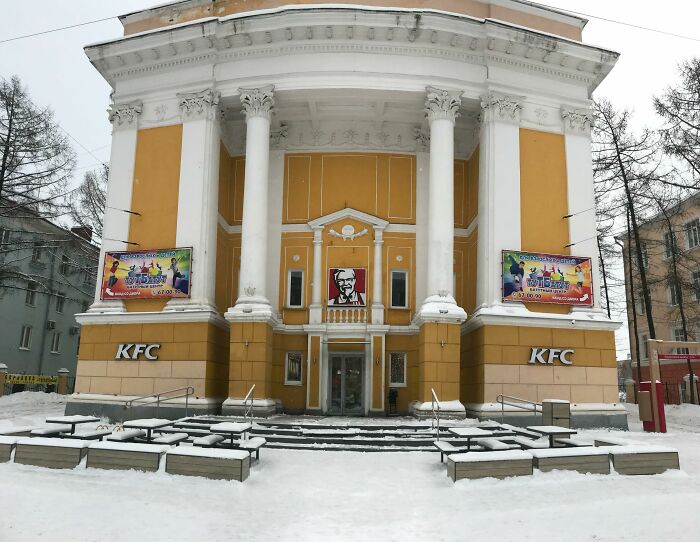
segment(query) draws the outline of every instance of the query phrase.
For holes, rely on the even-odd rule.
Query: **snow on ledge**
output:
[[[457,463],[463,462],[467,463],[493,461],[501,461],[532,460],[533,456],[529,451],[515,450],[508,450],[504,451],[476,452],[470,452],[459,454],[451,454],[448,459]]]
[[[242,460],[247,458],[251,455],[247,451],[231,449],[222,449],[191,447],[179,447],[168,450],[167,455],[178,456],[201,457],[205,457],[227,459],[233,459]]]
[[[441,412],[448,412],[452,413],[455,412],[466,413],[465,407],[459,400],[453,400],[451,401],[440,401],[435,405],[439,406]],[[411,408],[416,411],[427,412],[427,411],[432,412],[433,408],[433,402],[415,402]]]

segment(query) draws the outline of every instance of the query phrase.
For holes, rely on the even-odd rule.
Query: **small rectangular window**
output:
[[[406,371],[407,357],[406,353],[400,352],[392,352],[390,355],[390,387],[404,387],[407,385],[406,380]]]
[[[20,341],[19,348],[22,350],[29,350],[31,347],[31,341],[32,327],[27,325],[23,325],[21,331]]]
[[[303,270],[290,270],[288,273],[288,292],[287,307],[303,307],[303,277],[304,273]]]
[[[694,296],[696,301],[700,301],[700,271],[695,271],[697,272],[693,272],[692,276],[694,292]]]
[[[287,352],[285,360],[285,385],[302,385],[302,356],[301,352]]]
[[[26,305],[32,306],[36,306],[37,287],[37,283],[30,280],[27,284],[27,289],[25,297],[25,301]]]
[[[57,313],[63,313],[65,302],[66,297],[62,294],[58,294],[56,298],[56,305],[55,309]]]
[[[59,272],[63,275],[67,275],[69,273],[70,265],[70,261],[68,257],[69,256],[63,255],[61,259],[61,263],[59,268]]]
[[[51,353],[60,353],[60,347],[61,333],[59,332],[53,332],[51,344]]]
[[[642,264],[644,269],[648,269],[649,265],[648,246],[645,240],[641,242],[641,246]]]
[[[685,227],[687,240],[687,245],[689,249],[696,247],[700,244],[700,220],[696,219],[686,223]]]
[[[673,330],[674,341],[681,341],[683,342],[687,340],[682,327],[680,327]],[[688,354],[690,349],[686,348],[676,348],[675,350],[677,354]]]
[[[665,232],[664,235],[664,255],[665,259],[670,259],[672,256],[675,249],[676,241],[675,234],[671,232]]]
[[[408,275],[407,271],[399,270],[391,270],[391,308],[407,308],[407,279]]]
[[[649,338],[648,335],[644,334],[640,336],[639,341],[640,351],[641,355],[641,359],[647,359],[648,357],[648,342],[647,342]]]
[[[674,306],[679,305],[681,296],[680,284],[676,283],[671,283],[668,288],[669,290],[669,303]]]
[[[9,244],[10,240],[10,236],[11,234],[10,230],[2,229],[0,229],[0,245],[5,245]]]
[[[33,262],[37,262],[40,261],[42,253],[42,243],[40,242],[34,242],[33,245],[32,258],[31,258]]]

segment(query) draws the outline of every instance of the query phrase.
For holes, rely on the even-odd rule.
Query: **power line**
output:
[[[108,17],[79,23],[75,24],[46,30],[0,40],[0,44],[24,39],[61,31],[75,28],[89,25],[114,19],[118,17],[118,15]]]

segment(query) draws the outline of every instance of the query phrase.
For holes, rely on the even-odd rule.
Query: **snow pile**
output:
[[[35,425],[43,422],[48,417],[64,414],[67,396],[51,393],[29,392],[20,392],[0,397],[0,428],[18,425]]]

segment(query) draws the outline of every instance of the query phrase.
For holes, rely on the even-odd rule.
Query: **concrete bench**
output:
[[[133,429],[129,430],[114,432],[110,435],[106,437],[105,441],[120,442],[126,442],[131,441],[137,438],[146,436],[146,431],[139,429]]]
[[[593,443],[591,442],[582,441],[571,438],[554,438],[555,445],[558,444],[568,447],[593,447]]]
[[[17,440],[14,462],[17,463],[59,469],[71,469],[77,467],[85,455],[90,442],[78,440],[36,437],[28,438],[24,437]]]
[[[505,450],[507,451],[471,452],[460,454],[455,454],[448,456],[448,476],[454,481],[462,479],[473,479],[490,477],[502,478],[531,475],[533,471],[533,459],[530,453],[520,450]]]
[[[12,452],[14,449],[18,439],[18,437],[12,436],[0,436],[0,462],[10,462]]]
[[[214,479],[219,479],[243,481],[248,478],[250,467],[250,454],[244,450],[194,447],[181,447],[167,451],[166,456],[166,473],[191,476],[199,476]]]
[[[573,470],[581,473],[610,474],[610,463],[608,454],[606,450],[593,447],[568,447],[566,448],[538,449],[530,452],[534,459],[534,466],[543,472],[548,472],[554,470]]]
[[[136,470],[150,472],[158,472],[161,456],[168,450],[168,446],[127,442],[102,441],[93,444],[88,448],[87,467],[92,468],[115,470]]]
[[[225,437],[222,435],[214,434],[196,438],[192,441],[194,446],[205,447],[211,447],[225,440]]]
[[[478,439],[475,439],[478,445],[488,450],[495,451],[500,451],[513,450],[520,449],[520,446],[513,444],[509,444],[495,438],[482,438]]]
[[[63,438],[77,439],[82,440],[100,440],[104,437],[112,434],[112,431],[108,430],[96,430],[92,431],[88,431],[71,434],[62,435]]]
[[[260,449],[266,445],[266,439],[262,437],[254,437],[246,440],[240,441],[238,448],[242,450],[248,451],[252,457],[252,453],[255,452],[255,459],[259,460]]]
[[[189,437],[188,433],[170,433],[151,440],[151,442],[155,444],[173,445],[178,446],[181,442],[186,441]]]
[[[55,426],[45,427],[34,429],[30,432],[30,436],[35,437],[53,437],[60,436],[61,433],[70,433],[71,429],[71,425],[53,425]]]
[[[605,437],[603,438],[598,438],[594,439],[594,446],[598,447],[599,446],[620,446],[634,444],[639,444],[632,441],[610,437]]]
[[[17,427],[7,428],[0,431],[0,436],[17,437],[27,437],[31,436],[31,431],[37,428],[33,426],[19,426]]]
[[[624,475],[644,475],[659,474],[667,470],[680,469],[678,453],[676,449],[660,446],[630,445],[616,445],[604,448],[610,454],[615,471]]]
[[[502,429],[513,431],[516,435],[523,436],[534,439],[538,439],[543,435],[528,430],[522,427],[515,426],[508,424],[502,424],[501,427]]]
[[[535,440],[522,436],[517,436],[509,440],[514,443],[519,445],[524,449],[542,449],[549,448],[549,443],[547,439],[541,440],[543,439]]]
[[[449,442],[443,441],[434,441],[433,445],[440,451],[440,456],[441,464],[444,460],[444,456],[448,456],[452,454],[459,453],[463,453],[469,450],[466,446],[460,447],[455,446]]]

